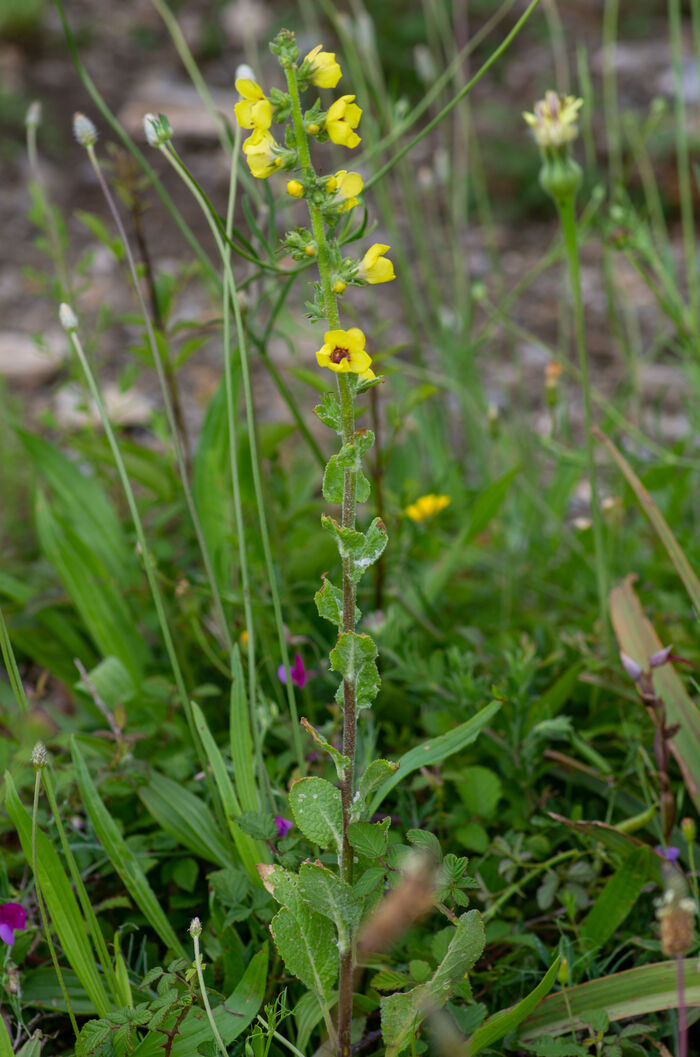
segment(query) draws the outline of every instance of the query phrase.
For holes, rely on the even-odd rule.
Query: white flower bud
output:
[[[42,116],[42,109],[40,101],[35,100],[30,105],[27,110],[25,118],[25,126],[28,128],[35,128],[40,125]]]
[[[199,917],[193,918],[189,927],[189,933],[192,938],[198,937],[201,935],[202,929],[201,923]]]
[[[642,668],[631,658],[621,650],[620,655],[621,662],[624,669],[630,678],[637,682],[643,673]]]
[[[31,762],[35,768],[42,768],[45,766],[47,757],[47,749],[44,743],[39,740],[35,745],[31,757]]]
[[[147,113],[143,119],[143,125],[146,138],[149,145],[157,150],[170,140],[172,136],[172,129],[167,119],[164,115],[157,116],[152,113]]]
[[[61,303],[59,310],[59,319],[62,326],[67,333],[75,332],[78,327],[78,319],[70,305],[66,303]]]
[[[253,70],[250,65],[243,63],[238,66],[235,72],[235,76],[234,80],[243,79],[250,80],[257,83],[255,72]]]
[[[76,139],[80,145],[87,148],[93,146],[97,141],[98,135],[96,127],[90,118],[80,112],[76,112],[73,118],[73,131]]]

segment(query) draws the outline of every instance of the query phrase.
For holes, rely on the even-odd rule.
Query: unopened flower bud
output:
[[[47,749],[45,745],[42,741],[37,741],[33,749],[31,757],[31,762],[36,769],[42,768],[46,765],[47,757]]]
[[[638,682],[643,673],[642,668],[631,658],[621,650],[620,657],[623,668],[633,681]]]
[[[685,839],[688,844],[692,844],[695,839],[696,833],[696,826],[694,820],[686,816],[681,822],[681,830]]]
[[[312,242],[307,244],[304,250],[306,256],[311,258],[316,256],[317,250],[316,244]]]
[[[672,650],[672,645],[670,645],[656,652],[650,657],[649,662],[650,668],[654,669],[663,666],[668,660]]]
[[[76,331],[78,327],[78,320],[71,306],[64,302],[60,305],[59,312],[59,319],[63,328],[68,334]]]
[[[193,938],[201,936],[202,928],[201,923],[199,917],[194,917],[191,922],[188,930],[191,937]]]
[[[570,977],[570,971],[567,957],[563,957],[560,963],[558,974],[558,981],[561,986],[564,987],[569,983]]]
[[[25,126],[28,128],[35,128],[39,126],[41,122],[42,112],[41,102],[35,100],[30,105],[27,110],[25,118]]]
[[[314,122],[309,122],[306,127],[307,132],[312,136],[317,135],[320,130],[320,126]]]
[[[98,135],[96,127],[90,118],[79,112],[75,112],[73,119],[73,130],[75,138],[80,145],[86,148],[94,146],[97,141]]]
[[[290,180],[287,184],[287,193],[294,198],[301,198],[304,194],[304,186],[299,180]]]
[[[234,82],[240,79],[249,80],[257,83],[257,78],[255,73],[251,66],[245,63],[238,65],[235,71]]]
[[[144,131],[148,144],[152,147],[158,149],[168,142],[172,137],[172,129],[166,117],[162,115],[158,117],[152,113],[148,113],[144,115],[143,122]]]
[[[337,280],[333,285],[333,292],[339,295],[343,294],[347,287],[347,283],[342,280]]]

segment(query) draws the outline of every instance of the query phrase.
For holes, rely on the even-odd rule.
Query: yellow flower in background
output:
[[[449,496],[445,495],[428,494],[419,498],[412,504],[405,508],[406,515],[412,520],[416,522],[423,522],[442,511],[446,507],[450,504],[451,500]]]
[[[304,63],[309,63],[312,71],[310,80],[312,84],[322,88],[334,88],[342,76],[342,71],[335,58],[335,54],[323,51],[320,43],[305,56]]]
[[[235,88],[243,98],[235,105],[234,110],[237,123],[244,129],[253,129],[266,130],[270,128],[272,117],[272,110],[270,102],[265,96],[261,88],[253,81],[246,78],[240,78],[235,81]]]
[[[316,353],[318,364],[337,373],[354,373],[362,376],[367,374],[372,360],[365,350],[365,335],[358,327],[348,330],[334,330],[326,332],[324,336],[324,345]]]
[[[257,178],[264,179],[271,175],[281,164],[282,160],[276,153],[278,146],[274,138],[268,131],[257,129],[244,141],[242,146],[251,174]]]
[[[329,109],[326,116],[325,127],[329,137],[334,143],[352,148],[356,147],[361,141],[360,137],[353,131],[358,125],[363,111],[354,103],[355,95],[344,95],[335,101]]]
[[[376,284],[390,281],[395,278],[393,263],[387,258],[382,255],[391,248],[387,245],[381,244],[374,244],[368,250],[361,261],[357,275],[361,279],[370,284]]]
[[[358,204],[358,196],[363,188],[363,180],[360,174],[352,171],[340,170],[326,181],[325,190],[329,193],[334,194],[337,201],[337,207],[339,212],[349,211]]]
[[[561,96],[550,90],[545,94],[545,98],[537,102],[534,107],[534,113],[524,112],[523,117],[532,130],[538,146],[545,150],[559,148],[572,142],[578,136],[578,112],[584,101],[571,95]]]

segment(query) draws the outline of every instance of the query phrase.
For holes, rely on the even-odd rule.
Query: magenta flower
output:
[[[293,824],[292,821],[280,816],[275,816],[274,820],[277,830],[278,838],[284,838],[291,829]]]
[[[314,674],[306,671],[301,654],[296,653],[293,664],[290,669],[292,683],[301,689],[303,689],[308,679]],[[286,683],[286,672],[284,664],[278,668],[278,677],[282,683]]]
[[[0,905],[0,937],[8,946],[12,946],[14,939],[14,934],[15,930],[24,930],[26,922],[26,911],[20,903],[10,902],[5,904]]]

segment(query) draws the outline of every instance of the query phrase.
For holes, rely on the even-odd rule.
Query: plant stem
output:
[[[580,267],[575,206],[575,198],[571,196],[557,204],[563,230],[573,306],[575,336],[578,354],[584,409],[584,444],[591,498],[596,574],[601,632],[605,637],[610,655],[613,650],[607,612],[607,599],[608,591],[602,515],[599,496],[594,446],[592,400],[585,332],[584,310],[580,274]]]
[[[353,801],[357,718],[355,686],[345,678],[343,685],[343,753],[349,760],[341,778],[341,796],[343,823],[343,834],[339,865],[342,880],[351,885],[353,878],[353,857],[348,835],[351,807]],[[317,259],[325,314],[330,328],[335,329],[339,327],[338,301],[333,290],[327,238],[321,208],[308,200],[311,227],[317,250]],[[347,949],[340,952],[338,1012],[338,1057],[350,1057],[351,1046],[352,994],[354,965],[353,938],[350,934]],[[306,131],[304,127],[295,70],[287,68],[285,72],[292,105],[292,114],[299,160],[305,177],[314,177]],[[336,377],[341,414],[341,437],[343,445],[351,443],[355,430],[354,385],[346,375],[338,373]],[[344,557],[342,561],[343,633],[355,633],[356,587],[352,580],[353,557]],[[344,528],[355,529],[357,471],[347,468],[344,472],[342,523]]]
[[[684,958],[680,955],[676,955],[677,982],[678,1020],[678,1057],[688,1057],[688,1035],[687,1010],[685,994],[684,971]]]
[[[196,933],[192,933],[195,955],[195,964],[202,1000],[205,1007],[206,1014],[213,1034],[223,1057],[227,1057],[227,1051],[220,1034],[214,1018],[203,976],[199,941],[199,937]]]
[[[683,74],[683,58],[681,12],[679,0],[669,0],[669,19],[675,102],[676,141],[681,220],[685,261],[686,281],[692,320],[693,338],[698,334],[700,315],[700,288],[698,284],[693,209],[693,199],[685,109]]]

